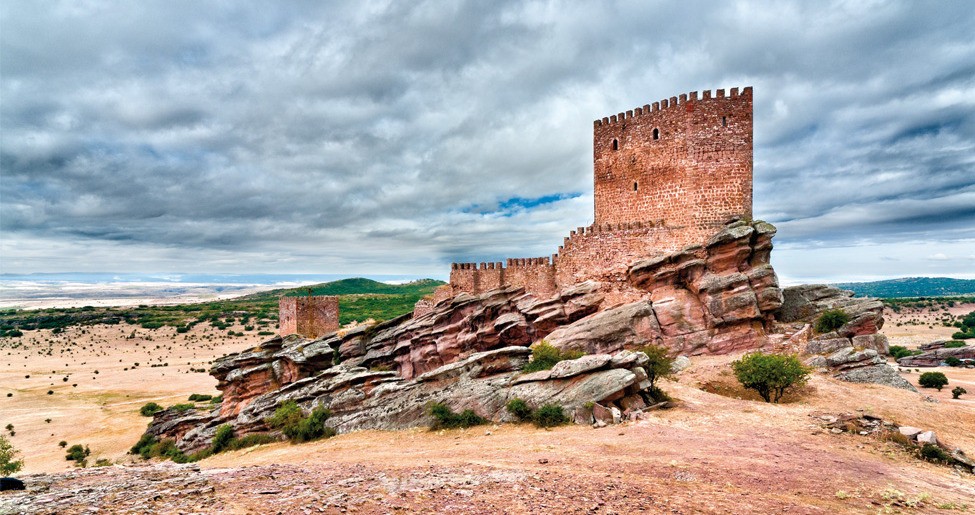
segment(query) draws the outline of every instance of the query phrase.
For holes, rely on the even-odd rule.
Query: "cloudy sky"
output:
[[[975,10],[968,1],[922,2],[448,2],[335,2],[63,1],[10,0],[0,3],[0,253],[3,272],[385,273],[445,277],[449,262],[551,254],[570,228],[592,223],[592,120],[684,92],[751,85],[755,95],[755,216],[779,226],[773,263],[784,281],[854,280],[923,275],[975,277]]]

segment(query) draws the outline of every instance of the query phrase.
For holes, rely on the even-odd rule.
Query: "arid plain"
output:
[[[14,425],[11,441],[25,461],[24,480],[44,483],[55,500],[30,507],[39,512],[84,512],[92,501],[79,491],[95,492],[120,512],[195,511],[226,513],[265,513],[269,502],[281,513],[341,512],[380,513],[407,511],[622,513],[646,512],[699,513],[972,512],[975,508],[975,477],[919,460],[893,443],[855,434],[835,434],[822,427],[821,414],[868,413],[896,423],[934,430],[941,440],[975,455],[975,370],[943,367],[951,386],[941,391],[920,388],[920,394],[883,386],[850,384],[816,373],[806,387],[781,405],[765,404],[736,384],[728,366],[736,356],[700,357],[663,387],[680,402],[677,409],[654,412],[642,421],[602,429],[574,426],[546,430],[510,424],[449,431],[358,432],[304,445],[274,444],[221,454],[193,465],[133,468],[143,461],[126,453],[147,426],[138,408],[150,401],[166,406],[184,402],[191,393],[217,394],[215,380],[203,371],[215,357],[253,347],[265,336],[230,337],[203,323],[183,335],[168,327],[150,330],[128,325],[72,327],[57,335],[48,330],[28,331],[19,339],[4,338],[0,347],[0,423]],[[953,328],[937,325],[934,312],[888,313],[884,331],[894,344],[911,346],[949,337]],[[70,476],[39,476],[73,469],[58,442],[89,446],[91,464],[101,458],[127,467],[98,467]],[[953,401],[949,389],[963,385],[971,393]],[[202,488],[162,487],[168,481],[206,485]],[[0,511],[12,510],[7,492],[0,499]],[[957,305],[951,312],[968,313],[975,305]],[[916,385],[918,371],[903,374]]]

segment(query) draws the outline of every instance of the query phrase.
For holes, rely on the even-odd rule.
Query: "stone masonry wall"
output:
[[[292,334],[298,334],[307,338],[316,338],[339,329],[339,313],[338,296],[304,296],[302,297],[281,297],[279,301],[279,335],[284,336]]]
[[[697,93],[684,94],[594,122],[594,225],[633,223],[659,220],[664,226],[680,229],[709,226],[715,232],[733,217],[752,217],[752,88],[733,88],[727,97],[722,89],[713,96],[706,90],[699,100]],[[672,246],[677,248],[701,242],[689,237],[694,233],[679,231],[672,234],[677,239]]]

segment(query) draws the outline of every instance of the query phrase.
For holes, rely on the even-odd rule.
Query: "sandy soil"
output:
[[[975,303],[964,303],[948,308],[904,308],[897,314],[888,307],[884,311],[885,324],[880,333],[887,335],[892,345],[900,345],[910,348],[914,348],[921,344],[927,343],[938,340],[950,340],[952,334],[960,330],[955,327],[945,327],[942,322],[946,313],[950,315],[956,319],[975,311]]]
[[[242,350],[255,345],[267,337],[254,334],[232,338],[204,323],[185,334],[178,334],[170,327],[153,330],[123,324],[114,326],[73,327],[55,335],[49,330],[27,331],[22,338],[0,338],[0,426],[14,425],[15,436],[4,433],[26,460],[24,472],[52,472],[71,468],[59,443],[88,445],[92,451],[91,462],[99,458],[128,462],[126,453],[145,429],[148,419],[139,415],[139,408],[150,401],[167,406],[187,401],[188,395],[193,393],[217,395],[216,380],[204,372],[194,372],[190,369],[208,370],[210,361],[221,355]],[[233,331],[242,331],[242,327],[234,326]]]
[[[32,497],[0,496],[0,513],[22,505],[38,513],[82,513],[95,506],[110,512],[311,513],[877,513],[877,512],[951,513],[975,511],[975,476],[919,461],[897,446],[868,436],[832,434],[822,429],[814,415],[862,411],[899,423],[936,431],[940,440],[975,455],[975,369],[943,368],[951,384],[941,392],[923,389],[920,394],[876,385],[850,385],[819,374],[789,402],[774,406],[755,400],[755,396],[737,385],[728,368],[733,357],[693,357],[692,366],[663,387],[681,402],[677,409],[653,413],[648,419],[614,428],[562,427],[549,431],[511,424],[437,433],[424,430],[344,434],[326,441],[301,445],[275,444],[219,455],[189,467],[120,467],[82,469],[66,475],[25,476],[24,474],[70,470],[59,440],[90,445],[91,460],[102,457],[125,464],[133,460],[124,454],[146,428],[137,408],[150,400],[169,405],[184,401],[190,393],[214,393],[215,380],[190,368],[207,368],[209,360],[256,344],[261,337],[223,339],[224,333],[198,327],[186,335],[176,335],[172,329],[137,330],[137,338],[126,339],[135,327],[74,328],[60,335],[31,330],[12,350],[5,338],[0,353],[0,426],[13,423],[16,435],[9,440],[23,453],[27,469],[19,476],[47,487]],[[962,384],[972,393],[959,400],[951,400],[949,388]],[[149,368],[149,363],[169,363],[168,367]],[[918,372],[904,373],[916,384]]]

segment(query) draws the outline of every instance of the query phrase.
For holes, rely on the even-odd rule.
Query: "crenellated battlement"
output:
[[[704,90],[698,99],[698,90],[665,99],[610,116],[594,120],[594,127],[622,122],[631,118],[647,115],[691,102],[699,102],[729,99],[736,99],[740,96],[746,96],[751,97],[752,87],[745,87],[740,90],[736,87],[731,89],[726,97],[724,89],[716,89],[712,97],[712,90]]]
[[[571,231],[551,257],[511,258],[502,262],[452,263],[449,283],[434,294],[434,302],[440,302],[460,292],[479,293],[502,287],[520,287],[537,296],[549,296],[560,288],[588,280],[600,281],[608,289],[607,302],[621,301],[633,293],[625,282],[626,268],[634,260],[703,243],[731,220],[752,217],[752,87],[684,93],[594,121],[593,137],[594,175],[594,223]]]

